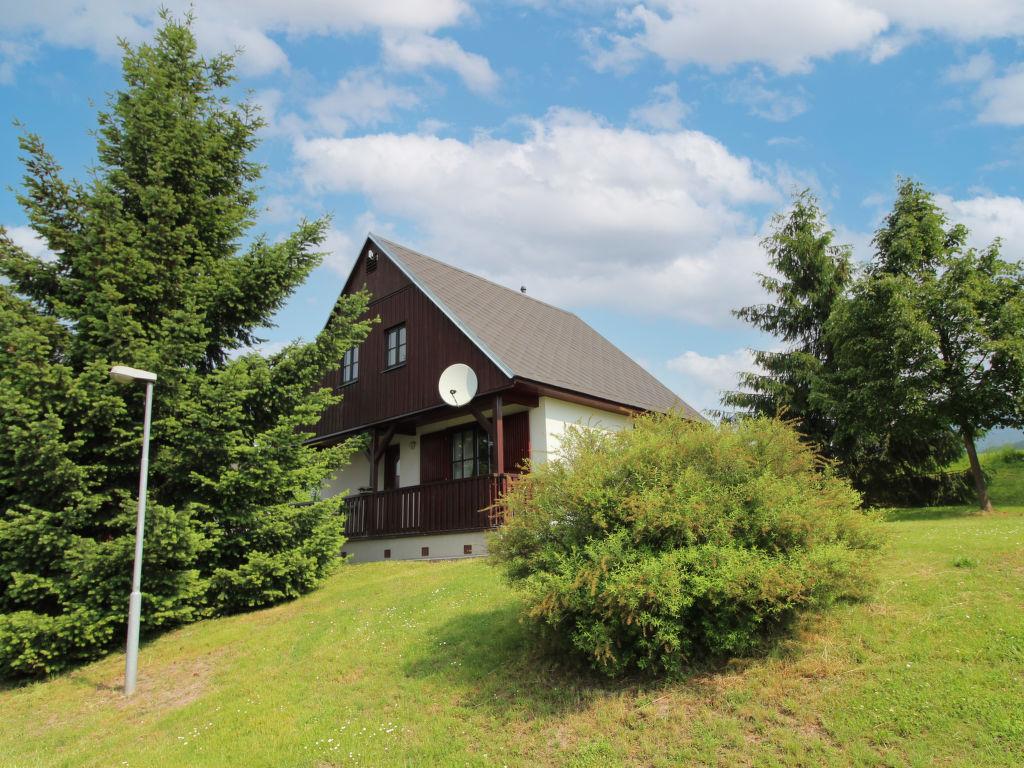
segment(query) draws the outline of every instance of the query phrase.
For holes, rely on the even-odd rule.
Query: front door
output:
[[[399,488],[399,467],[400,447],[398,444],[389,446],[386,450],[384,458],[384,490],[391,490]]]

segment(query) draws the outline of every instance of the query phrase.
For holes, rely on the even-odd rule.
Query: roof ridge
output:
[[[485,282],[510,293],[522,299],[526,299],[574,317],[579,317],[575,313],[516,290],[490,279],[444,261],[435,258],[400,243],[393,241],[370,232],[370,237],[404,249],[446,268],[454,270],[474,279]]]

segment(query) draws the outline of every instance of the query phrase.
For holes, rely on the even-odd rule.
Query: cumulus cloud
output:
[[[53,259],[54,255],[47,246],[45,241],[31,228],[27,226],[10,226],[5,228],[7,235],[13,243],[21,248],[30,255],[48,261]]]
[[[957,200],[947,195],[936,195],[936,201],[947,213],[951,221],[964,224],[971,232],[970,243],[976,247],[983,247],[998,237],[1003,241],[1002,253],[1004,257],[1011,260],[1024,261],[1024,198],[1009,196],[993,196],[989,195]]]
[[[945,70],[945,81],[956,84],[969,84],[975,88],[974,100],[979,106],[978,122],[1013,126],[1024,125],[1024,65],[1019,64],[1000,70],[995,60],[988,51],[982,51]]]
[[[724,4],[716,0],[651,0],[618,13],[618,23],[629,31],[610,35],[602,56],[595,57],[595,65],[601,68],[636,60],[640,51],[657,55],[673,68],[688,64],[704,65],[714,70],[723,70],[740,63],[763,63],[782,73],[807,72],[816,58],[826,58],[840,52],[860,49],[873,41],[888,25],[883,13],[850,0],[743,0]]]
[[[765,76],[759,71],[755,70],[750,76],[743,80],[734,80],[728,87],[726,94],[728,100],[746,105],[751,114],[776,122],[785,122],[807,111],[807,103],[802,95],[790,94],[768,87]]]
[[[1014,126],[1024,125],[1024,65],[1018,65],[1006,71],[1002,76],[989,79],[979,86],[977,95],[983,105],[977,119],[982,123],[998,124]]]
[[[594,65],[600,69],[624,69],[648,53],[657,56],[672,68],[693,63],[719,71],[744,63],[763,64],[782,74],[808,72],[815,62],[845,52],[862,52],[875,64],[894,55],[926,32],[964,42],[1024,35],[1024,5],[1016,0],[988,0],[923,2],[919,0],[735,0],[726,4],[716,0],[647,0],[643,4],[621,3],[617,12],[615,31],[591,30],[585,35]]]
[[[490,93],[497,89],[499,79],[486,58],[478,54],[467,52],[454,40],[434,36],[420,32],[404,33],[389,32],[384,35],[382,41],[385,61],[391,66],[403,70],[418,70],[435,67],[450,69],[456,72],[470,89],[480,93]]]
[[[981,81],[988,78],[995,72],[996,66],[993,58],[986,50],[970,57],[964,61],[948,68],[945,73],[945,79],[950,82],[956,83]]]
[[[286,3],[275,0],[205,0],[197,9],[195,29],[201,46],[207,51],[219,51],[245,47],[239,64],[247,74],[261,74],[287,67],[287,57],[272,35],[295,37],[318,35],[335,35],[375,30],[428,33],[457,23],[471,11],[466,0],[389,0],[385,2],[365,2],[361,0],[292,0]],[[7,36],[28,34],[47,44],[96,50],[103,55],[116,55],[118,36],[134,42],[150,37],[157,20],[157,4],[144,0],[48,0],[9,4],[0,18],[0,32]],[[180,17],[195,5],[191,0],[165,0],[162,4]]]
[[[15,73],[18,67],[33,58],[35,51],[33,46],[22,42],[11,40],[0,40],[0,85],[8,85],[14,83]]]
[[[690,111],[690,107],[679,98],[677,83],[668,83],[653,88],[651,100],[643,105],[633,109],[630,113],[631,122],[658,130],[676,130],[681,126],[684,119]]]
[[[372,202],[375,213],[404,220],[421,234],[416,243],[426,251],[512,285],[530,284],[532,294],[563,304],[593,304],[667,314],[704,323],[726,322],[729,309],[760,295],[752,273],[764,266],[756,235],[765,205],[776,205],[782,199],[771,180],[764,178],[749,159],[734,155],[715,139],[699,131],[649,132],[610,126],[591,114],[554,109],[542,118],[528,121],[520,139],[495,138],[482,133],[468,141],[414,133],[299,140],[294,148],[301,173],[310,190],[363,194]]]
[[[667,362],[668,369],[680,375],[680,385],[676,387],[678,391],[683,392],[691,405],[705,411],[719,408],[721,397],[723,392],[737,389],[740,372],[754,371],[761,372],[760,368],[755,365],[751,351],[747,349],[739,349],[734,351],[712,356],[706,356],[694,351],[687,351]]]
[[[380,75],[361,68],[340,79],[328,94],[311,102],[308,109],[321,127],[335,134],[344,133],[350,124],[358,126],[372,126],[393,121],[396,111],[414,108],[420,101],[415,91],[385,81]]]

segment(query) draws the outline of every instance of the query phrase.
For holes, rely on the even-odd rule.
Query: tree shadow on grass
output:
[[[930,521],[972,517],[980,513],[976,505],[957,505],[955,506],[944,506],[905,508],[884,508],[880,510],[881,519],[886,522],[901,522]]]
[[[461,614],[429,632],[422,653],[410,658],[403,669],[407,676],[435,680],[445,686],[458,687],[463,705],[502,719],[519,718],[525,720],[583,712],[599,700],[620,696],[640,700],[656,700],[670,689],[684,688],[701,697],[711,696],[716,688],[715,677],[724,672],[735,673],[758,661],[762,656],[701,664],[675,676],[657,677],[636,675],[617,679],[608,678],[553,652],[541,642],[530,626],[520,620],[520,605],[509,606]],[[766,643],[765,654],[785,654],[790,636],[784,633]]]

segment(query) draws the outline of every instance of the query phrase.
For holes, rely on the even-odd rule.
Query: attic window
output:
[[[347,384],[358,380],[359,356],[359,347],[357,346],[349,349],[344,352],[341,369],[341,380],[342,384]]]
[[[386,369],[392,368],[402,365],[406,362],[406,328],[404,323],[387,330],[385,335],[386,341]]]
[[[367,251],[366,266],[366,270],[368,273],[376,270],[378,263],[378,256],[376,252],[371,249]]]

